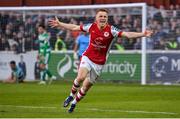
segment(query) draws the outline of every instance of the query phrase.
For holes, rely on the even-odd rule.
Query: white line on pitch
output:
[[[83,108],[83,109],[91,111],[95,111],[108,112],[120,112],[133,113],[137,113],[152,114],[159,114],[172,115],[176,115],[179,113],[169,112],[158,112],[144,111],[139,111],[133,110],[135,111],[129,110],[113,110],[107,109],[107,110],[95,108],[88,108],[90,109],[86,108]],[[20,106],[16,105],[0,105],[0,107],[5,106],[11,107],[24,108],[37,108],[48,109],[46,108],[53,109],[54,109],[59,107],[52,107],[38,106],[24,106],[20,105],[22,106],[18,105]],[[66,108],[62,108],[60,109],[64,109]]]
[[[108,112],[121,112],[134,113],[141,113],[154,114],[161,114],[172,115],[176,115],[179,113],[169,112],[157,112],[143,111],[137,111],[123,110],[111,110],[107,109],[107,110],[95,108],[91,108],[86,110],[95,111]]]
[[[12,107],[23,108],[52,108],[53,109],[58,107],[50,107],[38,106],[22,106],[10,105],[0,105],[1,107],[4,106]]]

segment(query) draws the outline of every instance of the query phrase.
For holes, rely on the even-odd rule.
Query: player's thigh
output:
[[[79,81],[83,81],[87,76],[89,72],[89,70],[85,67],[80,67],[78,71],[78,74],[76,79]]]
[[[48,52],[45,56],[44,62],[46,63],[44,64],[48,64],[50,59],[51,54],[49,53]]]
[[[39,67],[42,71],[43,70],[46,68],[46,63],[45,65],[42,61],[39,65]]]

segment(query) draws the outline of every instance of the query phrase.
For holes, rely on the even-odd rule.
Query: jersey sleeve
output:
[[[75,42],[77,43],[75,44],[79,44],[79,37],[81,36],[78,36]]]
[[[114,38],[115,37],[122,37],[122,32],[124,31],[122,31],[117,28],[113,26],[111,26],[111,32]]]
[[[80,25],[80,30],[84,32],[89,32],[89,30],[92,25],[92,23],[88,24]]]

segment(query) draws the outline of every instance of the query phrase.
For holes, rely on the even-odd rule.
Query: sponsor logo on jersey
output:
[[[103,39],[102,37],[99,37],[94,40],[94,41],[96,45],[102,45]]]
[[[103,42],[103,38],[101,37],[97,37],[94,41],[94,43],[91,43],[94,47],[99,48],[106,48],[105,44],[104,46],[102,42]]]

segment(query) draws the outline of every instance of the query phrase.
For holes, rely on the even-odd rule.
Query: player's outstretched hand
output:
[[[151,30],[145,30],[144,35],[146,37],[151,37],[153,35],[153,31]]]
[[[60,23],[60,22],[56,16],[54,19],[50,19],[48,22],[48,23],[51,28],[58,27],[59,27]]]

